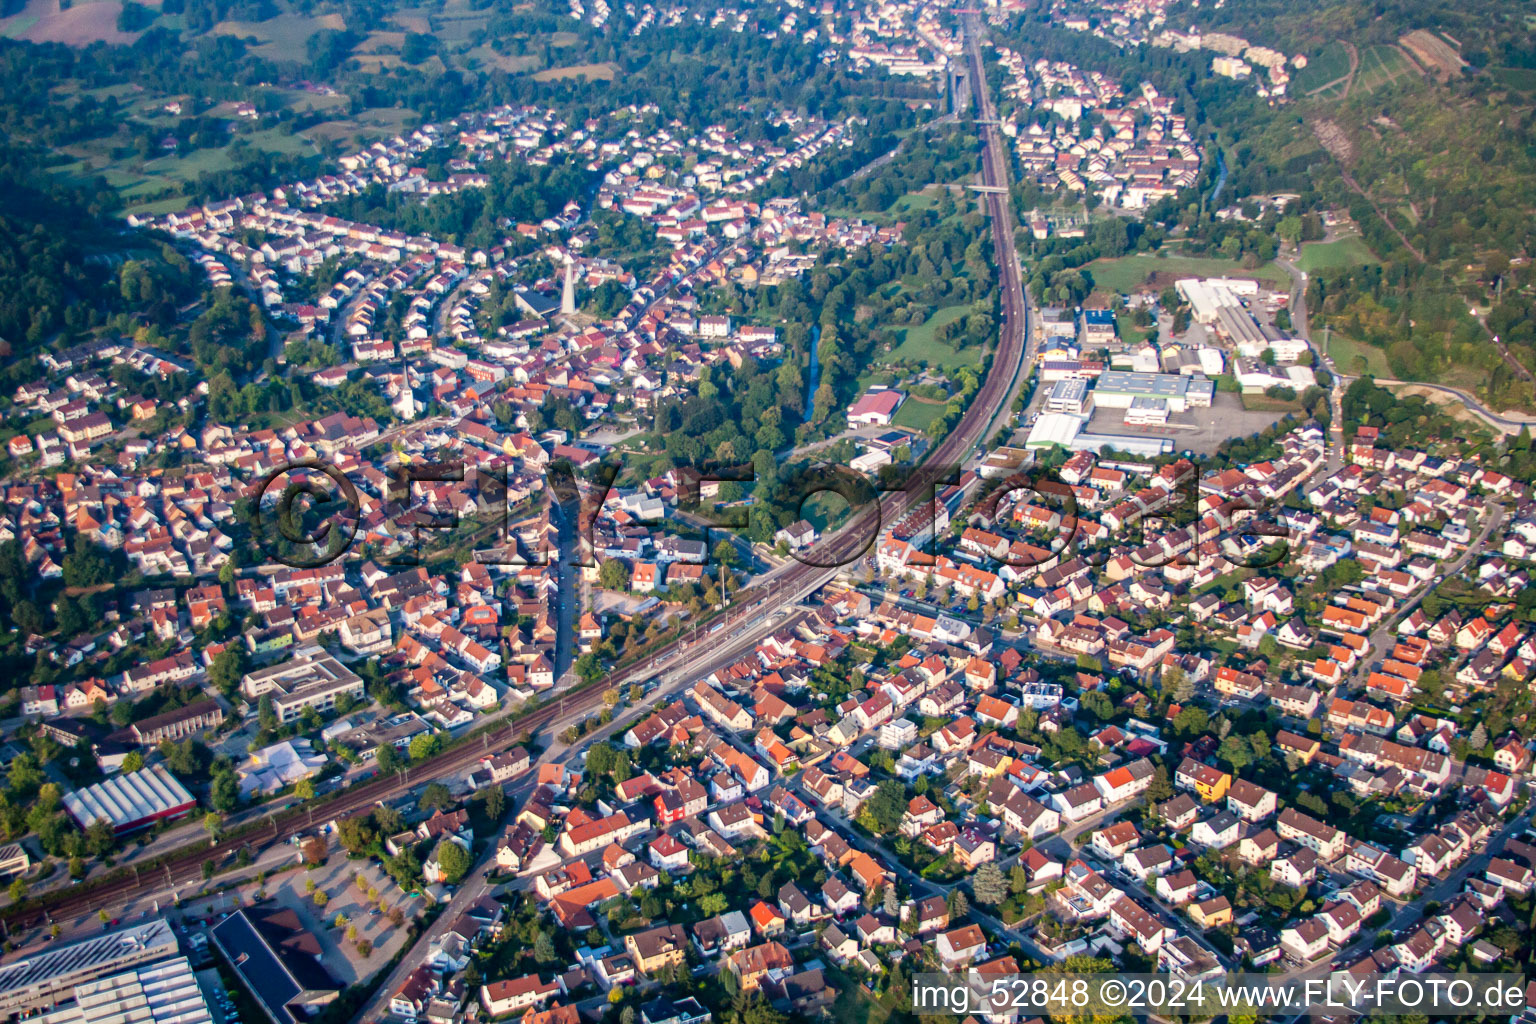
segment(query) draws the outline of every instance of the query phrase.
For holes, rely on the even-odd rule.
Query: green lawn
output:
[[[853,977],[837,967],[829,967],[825,969],[826,980],[837,990],[837,997],[831,1008],[830,1018],[840,1024],[884,1024],[892,1015],[892,1009],[882,1004]]]
[[[816,528],[819,533],[824,533],[830,528],[834,529],[849,517],[850,509],[849,503],[842,495],[829,491],[821,491],[813,494],[805,500],[800,509],[802,516]]]
[[[821,211],[828,216],[839,216],[848,220],[868,221],[872,224],[890,224],[934,207],[938,202],[938,190],[949,186],[924,186],[916,192],[907,192],[891,201],[891,205],[882,210],[858,210],[850,206],[830,206]],[[963,213],[970,205],[967,197],[955,197],[958,211]]]
[[[1349,236],[1330,242],[1320,242],[1306,243],[1297,264],[1304,272],[1311,273],[1325,269],[1334,269],[1357,265],[1372,264],[1380,262],[1360,236]]]
[[[1329,331],[1327,349],[1336,367],[1343,373],[1358,374],[1362,368],[1359,360],[1364,359],[1364,371],[1378,378],[1393,378],[1385,353],[1379,348],[1352,340],[1336,332]],[[1321,335],[1314,331],[1314,338],[1321,344]]]
[[[1145,339],[1150,332],[1150,327],[1146,329],[1138,328],[1135,324],[1132,316],[1127,313],[1120,313],[1116,318],[1118,334],[1123,342],[1129,345],[1138,343]]]
[[[181,210],[186,207],[188,200],[186,196],[177,196],[153,201],[129,205],[123,210],[124,214],[136,214],[154,216]]]
[[[1330,42],[1309,59],[1307,67],[1297,73],[1292,84],[1291,92],[1304,93],[1316,89],[1346,75],[1348,71],[1349,63],[1347,51],[1341,42],[1336,40]]]
[[[1244,394],[1240,396],[1244,409],[1251,412],[1275,412],[1280,413],[1301,411],[1302,407],[1299,398],[1290,400],[1275,398],[1262,394],[1254,395]]]
[[[926,188],[921,191],[913,193],[908,193],[898,198],[892,203],[887,212],[900,216],[922,211],[932,208],[937,202],[938,194],[934,189]]]
[[[910,397],[901,405],[893,419],[893,425],[902,427],[919,432],[925,431],[931,422],[941,414],[946,406],[942,403],[932,403],[920,401]]]
[[[889,363],[902,362],[921,363],[950,372],[963,366],[974,366],[979,362],[980,348],[957,349],[936,339],[935,334],[937,329],[968,314],[969,305],[955,305],[938,309],[921,325],[891,329],[896,347],[882,359]]]
[[[1092,276],[1095,289],[1126,294],[1143,285],[1155,274],[1177,277],[1233,277],[1256,278],[1278,288],[1287,287],[1288,277],[1282,269],[1270,262],[1254,270],[1246,270],[1237,262],[1220,259],[1182,256],[1161,257],[1150,254],[1140,254],[1110,260],[1102,259],[1090,262],[1085,268]]]

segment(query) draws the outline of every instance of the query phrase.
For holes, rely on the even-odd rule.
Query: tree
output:
[[[982,865],[972,876],[972,890],[977,900],[988,905],[995,906],[1007,898],[1008,892],[1007,883],[1001,871],[995,863],[989,862]]]
[[[1164,673],[1164,689],[1169,692],[1175,702],[1182,704],[1188,701],[1194,696],[1196,689],[1195,681],[1188,676],[1181,668],[1174,666]]]
[[[324,908],[329,901],[328,893],[323,889],[316,889],[312,896],[312,901],[317,908]]]
[[[233,771],[226,770],[213,773],[210,794],[210,801],[213,807],[223,813],[230,813],[239,806],[239,784],[238,779]]]
[[[729,539],[722,539],[715,546],[712,553],[716,562],[729,568],[733,568],[739,563],[739,555],[736,548]]]
[[[587,652],[580,655],[574,662],[573,667],[579,678],[585,683],[592,683],[603,675],[603,668],[600,659],[593,652]]]
[[[409,755],[411,763],[418,763],[431,757],[439,751],[441,742],[439,735],[435,733],[423,733],[412,738],[409,744]]]
[[[1252,758],[1252,748],[1246,739],[1235,733],[1231,733],[1221,741],[1219,748],[1219,756],[1236,770],[1240,770],[1248,765]]]
[[[464,876],[471,866],[469,854],[463,847],[450,839],[444,839],[439,845],[435,854],[444,882],[450,885],[457,884]]]
[[[1147,790],[1148,801],[1161,802],[1172,797],[1174,792],[1167,768],[1160,764],[1155,766],[1152,779]]]
[[[106,857],[113,851],[116,845],[116,839],[113,827],[106,819],[98,818],[92,822],[86,831],[86,847],[93,856],[100,857]]]
[[[258,722],[262,730],[273,733],[278,727],[279,723],[270,694],[266,694],[261,697],[258,703]]]
[[[203,816],[203,825],[207,833],[212,837],[216,837],[222,825],[223,818],[216,812],[209,812]]]
[[[1091,690],[1080,694],[1080,705],[1100,721],[1107,721],[1114,716],[1113,704],[1106,694],[1098,690]]]
[[[455,802],[447,786],[439,782],[432,782],[425,787],[419,800],[419,807],[425,810],[439,811],[452,806]]]
[[[391,744],[383,744],[377,749],[376,762],[380,773],[387,774],[397,771],[406,764],[401,757],[398,750]]]
[[[135,750],[129,752],[124,758],[120,769],[123,774],[127,774],[141,770],[144,766],[143,756],[140,751]]]
[[[208,670],[208,678],[227,698],[236,692],[245,671],[245,658],[243,646],[237,644],[230,644],[213,659]]]
[[[882,781],[860,812],[859,820],[869,831],[877,835],[893,834],[899,827],[905,813],[907,800],[904,786],[893,780]]]
[[[28,888],[25,882],[22,878],[18,877],[11,882],[8,891],[10,898],[13,903],[18,903],[26,899],[28,894]]]
[[[946,900],[949,912],[950,922],[954,924],[965,918],[969,912],[969,903],[963,892],[959,888],[950,890]]]
[[[306,778],[301,780],[295,785],[294,796],[301,800],[308,800],[313,799],[315,795],[315,791],[313,783],[310,779]]]
[[[505,812],[506,804],[505,792],[501,786],[493,785],[486,790],[482,798],[486,816],[493,822],[499,822]]]
[[[318,837],[310,837],[303,842],[301,850],[305,863],[311,866],[316,866],[324,862],[326,851],[326,843]]]
[[[556,952],[553,941],[548,933],[541,930],[535,940],[533,950],[534,959],[541,965],[552,963],[556,957]]]
[[[599,571],[599,584],[606,589],[618,591],[627,590],[630,582],[630,571],[628,567],[621,559],[608,559],[602,562]]]
[[[350,855],[361,855],[367,852],[378,838],[378,834],[370,817],[364,814],[342,820],[337,829],[338,837],[342,846]],[[358,881],[362,884],[362,876],[358,875]],[[358,887],[363,889],[363,884]]]

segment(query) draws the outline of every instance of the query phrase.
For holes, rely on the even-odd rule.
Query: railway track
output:
[[[475,738],[408,769],[355,784],[324,800],[274,813],[264,822],[248,825],[217,841],[192,841],[146,866],[132,868],[93,884],[74,886],[0,910],[0,919],[8,929],[31,927],[51,918],[75,915],[169,888],[202,883],[203,864],[211,859],[221,871],[245,848],[255,855],[320,822],[349,817],[403,793],[421,781],[464,770],[485,756],[514,746],[519,736],[534,733],[568,717],[597,710],[605,690],[642,681],[698,650],[714,649],[727,629],[735,639],[748,630],[772,631],[776,610],[799,600],[835,579],[840,565],[852,562],[875,542],[881,525],[892,524],[922,502],[948,468],[961,464],[972,447],[984,439],[1028,356],[1027,312],[1012,245],[1012,221],[1006,192],[985,193],[1002,296],[1002,329],[988,375],[953,432],[932,448],[903,490],[888,492],[816,549],[817,561],[839,563],[830,567],[801,564],[767,585],[743,589],[721,619],[657,651],[652,657],[598,681],[576,687],[548,705],[490,729]],[[984,78],[973,14],[965,16],[970,85],[984,139],[982,183],[991,186],[1007,186],[1006,158]]]

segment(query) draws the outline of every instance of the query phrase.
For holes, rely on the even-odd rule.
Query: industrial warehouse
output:
[[[67,794],[63,798],[65,809],[83,830],[98,820],[106,820],[118,835],[152,826],[157,821],[179,818],[190,812],[197,802],[183,785],[162,765],[154,764],[139,771],[117,776]]]
[[[61,1004],[71,999],[77,987],[111,975],[121,974],[130,968],[178,956],[180,951],[176,937],[169,924],[160,918],[146,923],[55,948],[0,967],[0,1014],[15,1015],[29,1010]]]

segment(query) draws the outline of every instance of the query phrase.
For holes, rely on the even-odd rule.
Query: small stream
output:
[[[1218,150],[1217,154],[1218,164],[1218,177],[1211,194],[1208,204],[1213,211],[1228,181],[1229,171],[1222,152]]]
[[[820,323],[813,327],[810,341],[809,364],[809,372],[805,392],[804,408],[802,414],[802,419],[806,421],[810,420],[812,413],[815,393],[819,384],[820,369],[818,351],[819,347]]]

